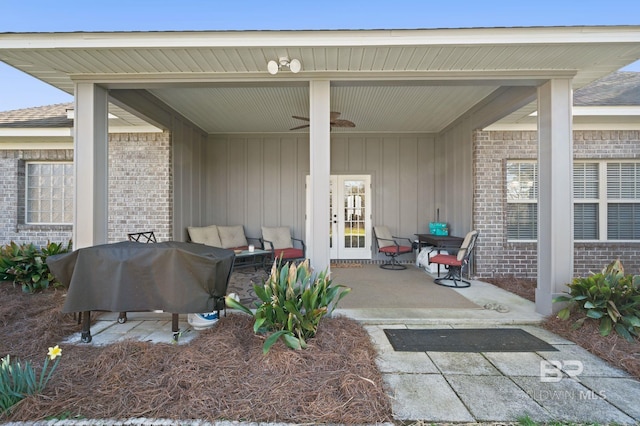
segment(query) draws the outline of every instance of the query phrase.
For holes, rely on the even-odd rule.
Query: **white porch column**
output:
[[[330,82],[326,80],[312,80],[310,84],[310,189],[310,229],[311,235],[307,236],[309,256],[312,267],[318,272],[328,269],[330,262],[329,234],[330,230],[329,225],[330,208],[329,204],[330,190]]]
[[[538,204],[538,262],[537,287],[535,296],[537,313],[550,316],[554,311],[552,300],[566,289],[565,285],[571,282],[573,275],[573,153],[572,128],[572,96],[571,79],[553,79],[538,88],[538,171],[539,181]]]
[[[77,83],[75,87],[74,151],[75,184],[74,203],[73,248],[77,249],[108,242],[108,138],[108,103],[106,90],[92,83]]]

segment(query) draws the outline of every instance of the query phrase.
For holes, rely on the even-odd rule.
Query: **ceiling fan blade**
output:
[[[290,130],[294,130],[310,127],[310,125],[308,124],[299,126],[289,129]]]
[[[348,120],[346,120],[338,119],[331,123],[333,126],[340,127],[355,127],[355,124],[352,122]]]
[[[348,120],[337,119],[342,113],[333,111],[330,114],[330,129],[333,127],[356,127],[354,123]],[[293,118],[310,122],[310,118],[306,117],[298,116],[291,116]],[[307,124],[299,126],[289,129],[290,130],[296,130],[304,128],[310,127],[310,124]]]

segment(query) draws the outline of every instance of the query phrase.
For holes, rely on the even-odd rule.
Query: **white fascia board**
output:
[[[640,116],[640,106],[574,106],[572,110],[574,116]],[[536,110],[529,115],[532,117],[538,116]]]
[[[0,137],[73,137],[73,128],[0,128]]]
[[[0,128],[0,138],[50,138],[73,137],[73,128]],[[161,133],[164,131],[154,126],[149,125],[147,126],[109,126],[109,133]],[[0,139],[0,143],[2,143],[2,139]]]
[[[91,32],[57,33],[0,33],[0,39],[3,49],[129,48],[196,47],[263,47],[286,46],[290,47],[317,46],[400,46],[423,45],[482,45],[543,44],[640,43],[640,26],[585,26],[583,27],[546,27],[431,29],[405,30],[374,30],[276,31],[146,32]]]
[[[599,106],[595,107],[581,106],[573,106],[573,116],[640,116],[640,106]]]
[[[73,142],[30,142],[26,143],[24,142],[20,143],[12,142],[10,143],[0,142],[0,149],[5,150],[62,150],[60,149],[69,150],[73,150],[74,146]]]
[[[59,137],[55,138],[47,137],[4,137],[0,139],[0,149],[5,150],[46,150],[69,149],[73,149],[73,137]]]
[[[574,122],[572,125],[573,131],[585,131],[589,130],[604,131],[635,131],[640,130],[640,122],[636,123],[600,123],[596,122],[590,123],[578,123]],[[537,123],[534,122],[530,123],[496,123],[481,129],[484,131],[537,131]]]
[[[150,126],[137,126],[133,127],[129,126],[109,126],[108,130],[109,134],[116,133],[161,133],[164,131],[154,126],[148,125]]]

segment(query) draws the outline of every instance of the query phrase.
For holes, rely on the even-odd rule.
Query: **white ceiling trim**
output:
[[[493,28],[431,29],[405,30],[358,30],[342,31],[338,30],[316,31],[270,31],[144,32],[84,32],[62,33],[0,33],[0,40],[5,49],[40,49],[96,48],[169,47],[265,47],[288,46],[292,47],[337,46],[365,46],[464,45],[563,44],[588,44],[596,42],[613,43],[640,43],[640,26],[575,26],[573,27],[527,27]]]

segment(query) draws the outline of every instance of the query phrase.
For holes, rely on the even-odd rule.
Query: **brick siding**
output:
[[[109,209],[108,234],[109,242],[125,240],[128,232],[154,230],[159,241],[172,239],[171,229],[172,221],[171,154],[170,137],[168,133],[131,134],[113,134],[109,136]],[[41,247],[49,241],[67,243],[72,237],[72,227],[68,225],[28,225],[24,223],[24,165],[26,161],[34,160],[53,161],[73,161],[73,150],[0,150],[0,172],[3,177],[0,186],[0,244],[4,245],[14,240],[17,244],[32,243]]]
[[[159,242],[172,239],[172,207],[173,201],[170,133],[110,134],[109,163],[109,220],[108,224],[109,240],[113,242],[127,239],[127,233],[134,232],[154,231]]]
[[[474,227],[480,231],[480,236],[475,254],[475,275],[480,278],[499,277],[510,277],[535,278],[537,274],[537,244],[528,242],[507,242],[506,231],[506,215],[505,172],[507,160],[537,159],[537,133],[533,131],[521,132],[498,132],[476,131],[474,135],[474,210],[473,217]],[[574,131],[574,158],[579,159],[640,159],[640,131]],[[574,276],[583,276],[600,270],[613,260],[620,259],[627,273],[640,274],[640,242],[628,243],[607,242],[585,243],[576,242],[574,246]]]

